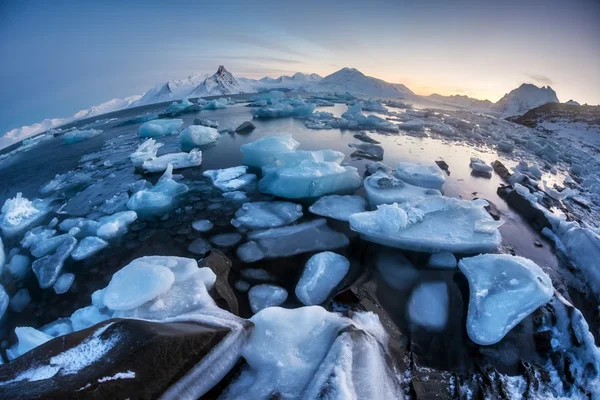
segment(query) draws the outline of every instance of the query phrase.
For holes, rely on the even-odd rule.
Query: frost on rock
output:
[[[322,216],[344,221],[348,221],[350,215],[366,211],[367,201],[362,196],[347,195],[343,196],[337,195],[331,195],[319,198],[309,209],[311,213]]]
[[[318,306],[293,309],[273,307],[262,310],[251,318],[255,327],[242,351],[246,364],[238,377],[227,387],[222,395],[223,399],[251,398],[261,399],[270,398],[274,395],[287,399],[298,398],[314,399],[323,397],[341,399],[364,399],[371,400],[404,398],[398,377],[388,362],[390,356],[387,352],[387,336],[376,315],[369,313],[355,313],[352,319],[329,312]]]
[[[204,171],[203,176],[210,178],[214,186],[225,192],[234,191],[243,188],[252,183],[256,180],[256,175],[252,174],[246,173],[248,166],[238,166],[225,169],[211,170]]]
[[[269,284],[261,284],[252,287],[248,292],[249,302],[251,310],[255,313],[259,312],[259,311],[269,307],[273,307],[281,305],[287,298],[288,294],[286,290],[278,286]]]
[[[238,228],[257,229],[272,228],[293,223],[303,215],[302,210],[302,206],[291,202],[275,201],[270,202],[260,202],[244,203],[240,209],[235,213],[235,218],[231,220],[232,225]]]
[[[360,213],[352,215],[349,220],[351,229],[360,233],[365,240],[389,246],[413,251],[430,252],[439,252],[444,251],[473,254],[483,252],[493,252],[501,243],[501,236],[498,230],[503,221],[496,221],[483,209],[487,202],[480,200],[468,201],[440,196],[430,196],[415,199],[402,204],[380,205],[376,211]]]
[[[295,290],[296,295],[304,305],[317,305],[323,303],[344,278],[349,269],[350,263],[345,257],[329,251],[315,254],[308,260]]]
[[[17,193],[16,197],[11,199],[7,199],[1,209],[1,216],[0,227],[3,233],[7,237],[12,237],[24,231],[32,225],[38,222],[47,214],[48,210],[46,205],[42,200],[38,199],[31,201],[26,198],[22,197],[22,193]]]
[[[62,294],[67,292],[70,288],[75,278],[75,275],[71,273],[65,273],[58,278],[53,287],[56,294]]]
[[[158,150],[164,144],[156,142],[154,139],[150,138],[145,141],[137,148],[135,152],[130,155],[130,159],[132,163],[135,167],[141,167],[144,162],[156,159]]]
[[[547,303],[552,298],[554,291],[551,280],[542,270],[539,266],[532,261],[521,257],[502,254],[487,254],[463,259],[459,262],[459,269],[468,277],[470,296],[467,319],[467,333],[474,342],[483,345],[490,345],[498,342],[515,326],[539,307]]]
[[[173,169],[180,169],[200,166],[202,162],[202,152],[197,149],[193,149],[188,153],[184,152],[176,153],[171,153],[163,155],[155,159],[143,162],[142,167],[144,171],[153,173],[165,171],[170,163],[173,167]]]
[[[415,198],[425,196],[441,196],[441,192],[436,189],[425,188],[407,183],[397,178],[382,171],[378,171],[364,180],[364,186],[367,193],[367,197],[371,206],[377,206],[382,204],[403,203]]]
[[[263,166],[275,162],[275,155],[281,153],[291,152],[297,149],[299,143],[293,139],[292,135],[280,135],[276,136],[270,136],[264,137],[256,141],[239,146],[243,156],[242,163],[249,166],[261,168]]]
[[[106,241],[96,236],[92,236],[90,237],[86,237],[81,240],[73,251],[71,256],[74,260],[78,261],[86,259],[97,253],[101,250],[105,248],[109,245]]]
[[[173,208],[177,200],[177,197],[188,191],[188,187],[184,184],[176,182],[173,178],[173,165],[169,164],[165,172],[154,187],[144,189],[133,194],[129,199],[127,203],[127,208],[134,211],[139,215],[152,215],[161,214],[166,212]]]
[[[440,253],[435,253],[431,255],[428,262],[428,266],[435,268],[446,269],[457,268],[457,260],[455,256],[450,252],[438,252]]]
[[[143,138],[149,138],[169,135],[176,132],[180,129],[183,124],[183,120],[179,119],[162,119],[158,120],[153,120],[145,123],[141,125],[138,129],[138,135]]]
[[[252,115],[256,118],[265,118],[263,119],[272,118],[295,117],[303,117],[310,116],[316,108],[316,105],[312,103],[306,103],[303,99],[298,96],[297,98],[285,99],[278,100],[271,98],[271,104],[264,107],[251,110]]]
[[[395,174],[400,180],[413,185],[433,189],[441,190],[443,185],[445,182],[445,177],[443,172],[436,164],[426,165],[404,162],[402,162],[397,165]]]
[[[97,221],[99,225],[95,235],[103,239],[110,239],[121,235],[127,232],[127,226],[137,219],[137,213],[133,211],[124,211],[108,216],[102,217]]]
[[[77,243],[76,239],[70,236],[66,235],[67,236],[51,255],[47,255],[33,262],[32,269],[38,280],[40,288],[45,289],[51,287],[56,281],[60,274],[65,261],[69,256]]]
[[[248,238],[256,243],[261,250],[265,258],[270,258],[285,257],[306,252],[324,250],[330,250],[342,247],[347,246],[349,242],[348,238],[342,233],[335,231],[327,226],[327,222],[324,218],[289,226],[274,228],[249,233]]]
[[[88,130],[76,130],[78,129],[67,132],[63,135],[63,139],[67,144],[71,144],[83,141],[91,138],[98,135],[104,131],[100,130],[96,130],[92,129]]]
[[[408,312],[410,320],[414,325],[424,328],[430,331],[443,331],[446,326],[448,319],[448,309],[449,305],[448,288],[446,282],[425,282],[416,287],[412,293],[408,303]]]
[[[274,164],[263,166],[263,176],[259,183],[259,188],[261,192],[292,199],[311,198],[317,197],[338,192],[353,192],[361,186],[362,181],[356,168],[349,166],[341,166],[340,162],[344,159],[342,154],[331,150],[323,150],[315,152],[299,152],[276,155]]]
[[[183,149],[189,149],[197,147],[205,146],[216,143],[219,138],[219,134],[217,130],[213,128],[208,127],[199,125],[190,125],[190,126],[181,131],[179,138],[181,145]]]

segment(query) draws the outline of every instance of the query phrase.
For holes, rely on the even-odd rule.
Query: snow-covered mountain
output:
[[[519,88],[517,88],[506,94],[492,107],[492,111],[500,113],[506,116],[511,116],[524,114],[530,109],[549,103],[558,103],[559,101],[555,92],[550,86],[538,87],[536,85],[523,83]]]
[[[298,72],[291,76],[283,75],[277,78],[264,77],[257,82],[255,82],[255,87],[259,88],[263,87],[268,88],[278,88],[301,89],[306,89],[310,90],[314,85],[323,79],[320,75],[314,73],[306,74]]]
[[[375,78],[364,75],[363,73],[354,68],[346,67],[325,77],[321,80],[312,89],[317,92],[347,92],[377,97],[408,98],[415,96],[413,92],[405,86],[401,84],[394,84]]]
[[[126,108],[137,102],[143,96],[139,95],[135,95],[122,99],[113,99],[104,103],[92,107],[88,109],[81,110],[69,117],[62,118],[46,119],[39,123],[34,124],[13,129],[9,131],[4,135],[0,137],[0,149],[19,141],[48,130],[80,120],[101,115]]]
[[[189,97],[196,97],[213,96],[245,93],[252,88],[246,87],[249,85],[243,85],[238,82],[234,76],[221,65],[215,74],[207,78],[186,96]]]
[[[191,75],[184,79],[180,80],[171,80],[165,83],[157,85],[144,94],[136,103],[132,104],[132,107],[180,99],[187,96],[190,92],[205,81],[210,76],[207,74],[196,73]]]
[[[488,100],[481,100],[469,97],[465,95],[454,95],[446,96],[438,94],[431,94],[433,95],[423,96],[423,97],[429,100],[440,104],[449,105],[456,107],[468,109],[473,110],[478,110],[482,111],[489,110],[495,104]]]

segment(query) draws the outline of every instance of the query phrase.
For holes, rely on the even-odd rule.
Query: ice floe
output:
[[[231,221],[232,225],[238,228],[257,229],[272,228],[293,223],[303,215],[302,210],[302,206],[291,202],[273,201],[271,202],[260,202],[246,203],[235,213],[235,217]]]
[[[135,152],[130,155],[130,159],[132,163],[135,167],[141,167],[144,162],[156,159],[158,150],[164,144],[156,142],[154,139],[150,138],[145,141],[137,148]]]
[[[225,169],[209,170],[203,172],[203,176],[210,178],[214,186],[225,192],[236,191],[243,188],[256,181],[256,175],[247,173],[248,166],[238,166]]]
[[[398,178],[406,183],[426,188],[441,190],[446,179],[443,172],[436,164],[428,165],[418,164],[406,162],[400,162],[396,168],[395,173]]]
[[[315,254],[308,260],[296,287],[295,292],[297,297],[306,305],[317,305],[323,303],[331,293],[339,284],[348,272],[350,264],[346,258],[338,254],[328,251]]]
[[[183,149],[188,149],[205,146],[213,144],[217,142],[219,138],[219,134],[216,129],[199,125],[191,125],[186,128],[182,130],[179,137],[180,143]]]
[[[280,153],[291,152],[297,149],[299,143],[293,139],[291,135],[280,135],[276,136],[270,136],[264,137],[256,141],[239,146],[243,156],[243,164],[253,167],[259,167],[275,162],[275,155]]]
[[[378,171],[364,180],[364,185],[369,203],[373,206],[384,204],[399,203],[403,203],[415,198],[423,196],[441,196],[441,192],[436,189],[425,188],[407,183],[390,174],[380,171]]]
[[[177,197],[188,191],[187,185],[176,182],[173,178],[173,165],[169,163],[167,169],[157,183],[152,187],[144,189],[133,194],[129,199],[126,206],[131,210],[135,211],[139,215],[152,215],[161,214],[166,212],[173,208],[177,200]]]
[[[144,171],[153,173],[165,171],[170,163],[173,167],[173,169],[180,169],[200,166],[202,162],[202,152],[198,149],[192,149],[189,153],[183,152],[166,154],[154,159],[149,160],[142,162],[142,167]]]
[[[53,286],[55,293],[60,294],[66,293],[70,288],[74,281],[75,277],[75,275],[71,273],[65,273],[60,276],[56,281]]]
[[[72,252],[71,256],[74,260],[78,261],[86,259],[97,253],[110,245],[106,241],[98,237],[94,236],[84,238],[80,241]]]
[[[78,129],[67,132],[63,135],[63,139],[66,143],[71,144],[83,141],[91,138],[98,135],[104,131],[92,129],[88,130],[76,130]]]
[[[51,287],[55,283],[61,272],[65,261],[69,257],[78,240],[66,234],[64,239],[61,243],[55,250],[53,254],[46,255],[33,262],[32,269],[36,276],[37,277],[40,288],[45,289]]]
[[[1,210],[1,216],[0,227],[4,235],[7,237],[15,236],[24,231],[32,225],[38,222],[47,214],[48,210],[47,206],[43,200],[37,199],[31,201],[23,197],[21,193],[17,193],[16,197],[6,200]]]
[[[311,115],[316,107],[315,104],[305,102],[302,98],[298,97],[296,98],[276,100],[271,98],[271,104],[261,108],[252,109],[251,112],[254,118],[275,118],[290,117],[307,116]]]
[[[278,286],[269,284],[262,284],[251,287],[248,293],[249,301],[251,310],[255,313],[266,308],[271,307],[278,306],[284,303],[288,296],[288,294],[286,290]]]
[[[180,129],[183,124],[183,120],[179,119],[160,119],[150,121],[143,124],[138,128],[138,135],[143,138],[150,138],[164,136],[169,135],[175,133]]]
[[[337,195],[331,195],[319,198],[314,204],[309,207],[309,211],[314,214],[339,220],[348,221],[350,215],[366,211],[367,201],[362,196],[348,195],[343,196]]]

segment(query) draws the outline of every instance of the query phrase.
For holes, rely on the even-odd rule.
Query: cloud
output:
[[[285,58],[270,57],[250,56],[227,56],[221,55],[223,56],[215,56],[211,58],[217,59],[246,61],[267,62],[271,62],[283,64],[304,64],[304,62],[297,60]]]
[[[528,74],[527,76],[531,79],[537,83],[544,85],[552,85],[553,83],[552,79],[546,76],[539,74]]]

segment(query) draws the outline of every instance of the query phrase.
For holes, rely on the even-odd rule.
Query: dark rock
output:
[[[382,160],[384,151],[382,147],[378,145],[365,143],[353,143],[348,145],[356,150],[351,154],[351,157],[359,157],[374,160]]]
[[[543,331],[535,332],[533,335],[535,343],[536,349],[539,353],[543,353],[544,354],[549,353],[552,349],[551,341],[553,336],[552,330],[545,330]]]
[[[436,160],[435,162],[440,168],[441,169],[449,173],[449,166],[445,161],[441,160]]]
[[[535,240],[534,245],[537,247],[543,247],[543,245],[539,240]]]
[[[533,227],[540,231],[545,227],[551,229],[552,225],[545,215],[543,211],[533,205],[525,198],[515,190],[507,186],[504,187],[500,186],[497,191],[498,195],[502,198],[513,208],[530,223],[531,223]]]
[[[509,177],[510,179],[511,174],[507,168],[498,160],[491,162],[491,165],[494,170],[504,181],[509,182]]]
[[[184,390],[194,390],[194,396],[183,396],[198,398],[218,383],[203,375],[198,378],[200,385],[190,385],[190,376],[186,376],[192,369],[202,367],[202,363],[208,362],[205,357],[211,352],[224,358],[230,350],[236,352],[228,366],[210,366],[212,374],[226,373],[232,368],[240,354],[235,345],[229,347],[219,346],[227,338],[232,338],[238,343],[243,342],[252,328],[252,322],[239,320],[241,331],[199,322],[180,322],[162,323],[130,319],[112,319],[85,330],[72,333],[49,341],[7,364],[0,366],[0,397],[9,399],[53,398],[115,399],[119,398],[152,399],[159,397],[175,384],[180,383]],[[7,383],[31,369],[46,366],[51,369],[51,358],[76,347],[80,349],[92,343],[97,347],[106,346],[107,350],[101,357],[82,366],[74,373],[65,373],[63,368],[47,379],[23,380]],[[136,378],[105,379],[130,371]]]
[[[249,133],[253,131],[256,127],[253,123],[249,121],[245,121],[235,129],[235,132],[240,134]]]
[[[232,264],[228,257],[227,257],[220,251],[214,248],[209,255],[200,262],[200,266],[210,268],[217,276],[215,287],[216,292],[225,300],[226,305],[230,312],[237,315],[239,314],[239,308],[237,298],[233,290],[228,282],[230,272]]]

